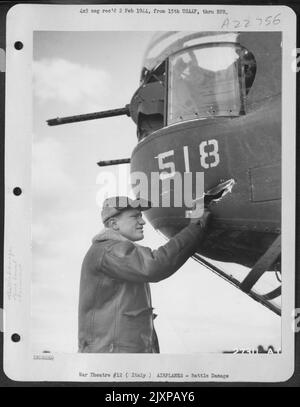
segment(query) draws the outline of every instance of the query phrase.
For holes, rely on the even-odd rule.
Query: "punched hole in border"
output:
[[[15,333],[15,335],[14,333],[11,337],[11,340],[16,343],[19,342],[20,342],[21,338],[20,335]]]
[[[20,41],[16,41],[14,44],[15,49],[17,50],[21,50],[23,47],[23,43]]]
[[[18,196],[22,194],[22,189],[19,187],[15,187],[13,190],[14,195]]]

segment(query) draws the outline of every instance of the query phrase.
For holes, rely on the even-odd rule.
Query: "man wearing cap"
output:
[[[150,209],[140,201],[130,199],[126,197],[113,197],[105,200],[103,206],[101,214],[105,229],[96,236],[83,261],[80,286],[79,313],[79,352],[84,353],[159,353],[158,341],[153,323],[154,317],[149,283],[160,281],[169,277],[181,267],[196,250],[204,234],[209,212],[205,211],[201,219],[191,219],[191,223],[172,238],[163,246],[155,250],[133,243],[143,239],[143,227],[145,223],[142,217],[142,211]]]

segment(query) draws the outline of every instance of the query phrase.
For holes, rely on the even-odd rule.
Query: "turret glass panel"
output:
[[[245,97],[254,79],[255,70],[249,70],[249,66],[256,68],[253,55],[243,48],[235,44],[222,44],[218,43],[207,46],[193,47],[169,56],[168,82],[168,100],[167,123],[168,125],[184,121],[198,119],[206,119],[211,117],[226,116],[239,116],[245,114]],[[248,76],[251,75],[250,82]]]

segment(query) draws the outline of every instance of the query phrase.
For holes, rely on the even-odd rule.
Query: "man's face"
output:
[[[144,239],[143,228],[145,222],[142,217],[141,211],[137,209],[126,209],[117,217],[115,224],[119,233],[126,238],[132,241],[138,241]]]

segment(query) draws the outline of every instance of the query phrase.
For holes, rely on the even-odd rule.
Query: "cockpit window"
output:
[[[235,44],[219,44],[221,43],[186,49],[182,52],[177,53],[169,57],[168,82],[168,106],[167,123],[168,125],[183,121],[220,116],[237,116],[245,114],[245,98],[251,87],[253,82],[256,70],[256,66],[254,56],[244,48]]]

